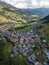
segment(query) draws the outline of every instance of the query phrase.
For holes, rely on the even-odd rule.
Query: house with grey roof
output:
[[[43,65],[39,62],[36,62],[35,65]]]
[[[45,61],[49,61],[49,50],[45,49],[44,51],[44,55]]]
[[[31,55],[28,57],[29,62],[34,62],[35,58],[36,59],[34,55],[35,54]]]

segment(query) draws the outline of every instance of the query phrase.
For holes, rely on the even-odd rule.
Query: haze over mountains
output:
[[[44,7],[40,8],[36,8],[32,9],[33,8],[28,8],[24,9],[26,8],[20,9],[18,10],[22,12],[21,13],[23,12],[24,14],[24,12],[30,15],[30,14],[34,14],[41,17],[42,18],[48,15],[49,13],[49,8],[45,8]],[[1,0],[0,3],[1,5]],[[3,0],[3,2],[4,2],[4,1]],[[16,5],[17,5],[17,4],[16,3]],[[17,9],[18,9],[18,8],[17,7]]]
[[[34,9],[26,9],[26,11],[28,11],[32,14],[33,13],[37,15],[42,18],[48,15],[49,15],[49,8],[36,8]]]

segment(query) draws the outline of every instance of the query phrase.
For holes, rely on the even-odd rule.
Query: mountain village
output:
[[[9,30],[5,30],[7,31],[2,32],[2,36],[0,37],[0,41],[1,39],[4,43],[8,41],[7,40],[11,42],[13,44],[13,48],[8,50],[8,54],[9,53],[11,58],[15,57],[14,56],[14,55],[18,55],[19,53],[19,58],[27,57],[28,61],[26,61],[27,63],[33,65],[31,64],[36,65],[48,65],[49,63],[49,50],[47,49],[46,42],[48,42],[44,39],[40,38],[39,34],[36,32],[36,28],[38,27],[33,27],[29,30],[31,31],[25,32],[19,32],[14,30],[16,29]],[[44,59],[43,64],[40,62],[39,61],[38,55],[39,56],[42,55],[43,55],[43,61]],[[42,60],[42,59],[41,58],[41,60]]]

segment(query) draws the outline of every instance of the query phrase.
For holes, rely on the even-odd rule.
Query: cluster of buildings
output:
[[[46,44],[46,40],[41,40],[39,36],[36,32],[36,31],[32,29],[28,32],[27,33],[25,32],[17,32],[13,29],[14,30],[8,30],[3,33],[3,35],[5,38],[4,39],[2,38],[5,42],[6,41],[5,37],[6,38],[11,42],[13,43],[13,47],[12,50],[7,51],[11,54],[11,58],[13,58],[14,55],[20,54],[20,56],[23,56],[28,57],[28,63],[36,65],[45,65],[49,65],[49,50],[46,49],[44,45],[42,45],[42,43]],[[36,50],[38,48],[39,49],[44,48],[43,54],[45,62],[42,63],[44,64],[42,64],[38,61],[36,59],[35,53],[33,53],[33,51],[36,47]],[[41,51],[38,50],[36,54],[38,55],[41,54]],[[35,42],[34,40],[35,38],[38,43],[36,46]],[[0,39],[1,41],[1,37]]]

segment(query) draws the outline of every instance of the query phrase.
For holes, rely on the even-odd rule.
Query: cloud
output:
[[[19,3],[14,5],[16,6],[14,7],[23,8],[28,8],[29,5],[26,3]]]
[[[43,8],[41,7],[48,8],[49,8],[49,0],[32,0],[32,7],[35,8],[41,8],[39,7]]]
[[[42,7],[49,8],[49,0],[1,0],[11,4],[16,7],[19,8],[38,8]]]
[[[49,6],[49,1],[47,0],[42,0],[40,3],[40,7],[43,7],[48,8]]]
[[[37,8],[39,4],[40,3],[36,1],[38,0],[32,0],[31,6],[34,8]]]

